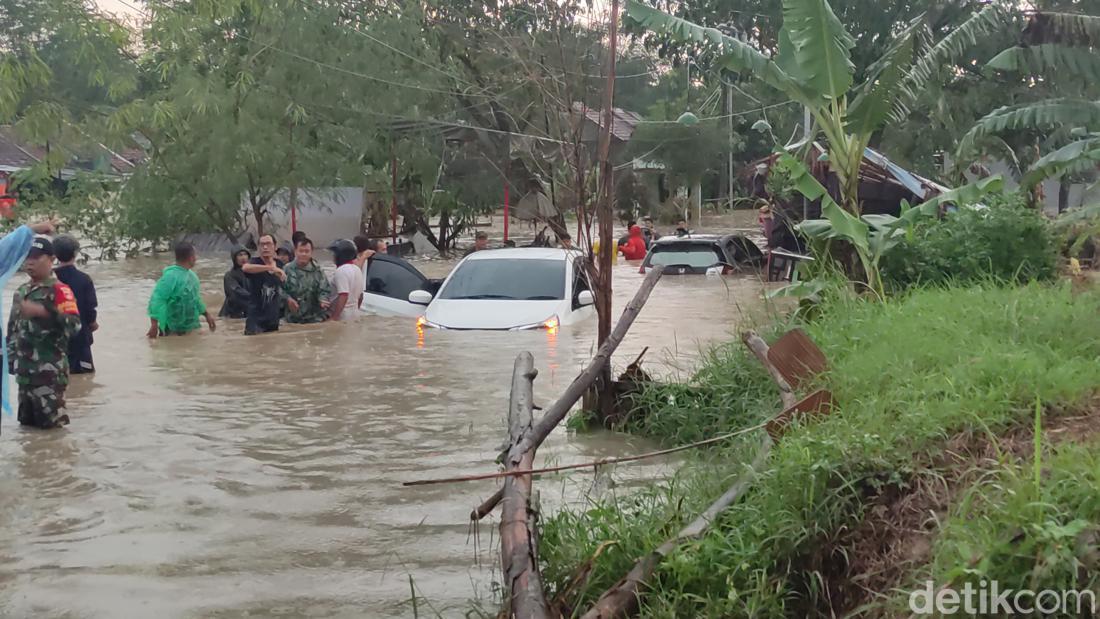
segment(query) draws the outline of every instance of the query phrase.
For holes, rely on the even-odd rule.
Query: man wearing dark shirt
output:
[[[266,234],[260,237],[258,244],[259,255],[241,268],[249,278],[250,297],[245,326],[245,334],[249,335],[277,331],[285,299],[283,284],[287,278],[283,269],[284,263],[275,258],[276,242],[272,235]]]
[[[72,236],[60,235],[53,242],[53,249],[59,265],[53,270],[58,280],[69,286],[73,293],[77,303],[81,325],[81,329],[70,339],[68,353],[70,374],[91,373],[95,372],[91,349],[93,341],[93,332],[98,329],[97,318],[97,299],[95,287],[91,278],[75,266],[76,255],[79,250],[79,244]]]

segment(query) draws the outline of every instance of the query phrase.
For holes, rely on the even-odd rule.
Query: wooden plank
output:
[[[806,419],[811,419],[825,416],[831,413],[836,405],[831,392],[819,389],[783,411],[767,423],[766,430],[773,441],[778,442],[789,426],[796,421]]]
[[[828,363],[824,354],[816,344],[800,329],[793,329],[785,334],[768,349],[768,361],[774,366],[793,389],[797,389],[815,377],[825,372],[828,368]]]

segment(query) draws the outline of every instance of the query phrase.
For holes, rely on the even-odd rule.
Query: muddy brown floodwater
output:
[[[494,520],[483,521],[479,539],[469,535],[468,516],[471,508],[496,489],[494,481],[403,489],[401,481],[489,471],[503,441],[511,367],[518,352],[529,349],[537,360],[536,403],[546,405],[558,395],[594,352],[595,320],[556,332],[427,332],[419,338],[413,320],[367,317],[355,323],[282,329],[278,334],[244,338],[241,323],[220,321],[217,332],[147,342],[145,306],[155,277],[167,261],[149,258],[87,267],[99,289],[101,327],[94,350],[99,374],[74,377],[68,397],[71,426],[53,433],[25,430],[5,416],[0,441],[0,617],[412,617],[410,579],[420,597],[421,615],[459,616],[475,597],[491,603],[498,567]],[[748,278],[667,277],[661,282],[615,357],[620,368],[648,345],[647,368],[664,376],[689,376],[702,348],[724,339],[762,310],[760,282]],[[609,433],[576,436],[560,428],[539,451],[539,462],[569,463],[642,451],[651,447],[640,440]],[[612,484],[582,472],[539,481],[542,502],[546,510]],[[612,483],[627,488],[667,475],[674,462],[656,462],[614,470]],[[228,261],[209,258],[198,267],[207,301],[215,311],[220,305],[220,276]],[[616,315],[642,281],[635,267],[621,264],[615,272]],[[429,261],[422,269],[442,276],[452,265]]]

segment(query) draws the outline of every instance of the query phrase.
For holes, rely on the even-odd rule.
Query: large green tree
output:
[[[392,40],[408,34],[399,21],[377,11],[370,15],[347,6],[289,0],[246,2],[153,2],[144,37],[146,52],[142,59],[145,95],[125,108],[115,119],[119,132],[139,131],[149,142],[151,162],[130,186],[129,201],[146,212],[160,211],[165,233],[202,224],[212,226],[235,238],[245,226],[245,210],[258,230],[264,230],[268,213],[277,205],[276,197],[289,188],[363,184],[366,165],[380,161],[378,139],[392,111],[417,107],[419,93],[432,93],[424,79],[411,80],[369,34],[383,32]]]

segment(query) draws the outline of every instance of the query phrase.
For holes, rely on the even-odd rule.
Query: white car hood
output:
[[[542,323],[554,315],[563,300],[537,301],[509,300],[457,300],[435,299],[428,307],[424,317],[430,323],[448,329],[475,329],[502,330]]]

